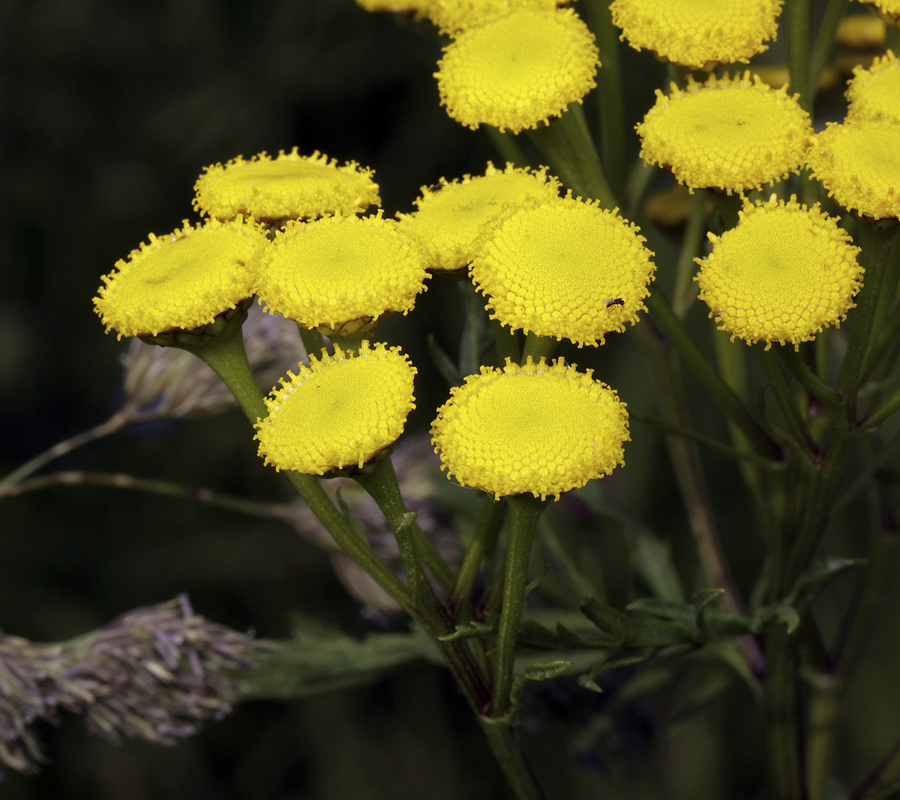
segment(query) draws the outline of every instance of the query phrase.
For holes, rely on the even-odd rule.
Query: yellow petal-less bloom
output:
[[[443,32],[451,35],[465,29],[479,26],[499,17],[521,10],[555,10],[558,4],[555,0],[432,0],[426,16]]]
[[[785,89],[774,90],[757,77],[745,71],[742,76],[733,78],[711,76],[704,84],[697,83],[690,76],[684,91],[672,83],[668,97],[657,90],[657,101],[637,127],[642,143],[641,156],[645,162],[670,169],[678,180],[691,188],[713,188],[727,193],[744,192],[781,179],[802,166],[812,136],[812,126],[808,115]]]
[[[445,49],[436,74],[441,101],[452,118],[473,129],[482,123],[513,132],[534,128],[551,118],[562,114],[570,103],[579,102],[595,85],[594,77],[599,63],[594,37],[581,19],[570,9],[555,11],[520,11],[463,32]]]
[[[104,278],[93,304],[107,331],[114,328],[119,336],[152,336],[171,330],[189,330],[212,323],[217,316],[253,295],[259,264],[269,243],[257,226],[238,220],[226,224],[215,221],[193,227],[186,222],[182,228],[166,236],[153,235],[127,258],[116,263],[116,270]]]
[[[358,351],[343,351],[336,345],[334,355],[326,354],[320,359],[310,354],[310,366],[299,365],[298,374],[291,373],[265,400],[269,415],[256,423],[259,454],[267,464],[276,468],[320,475],[348,467],[360,468],[392,445],[402,433],[408,413],[414,408],[413,385],[416,371],[399,349],[364,341]]]
[[[835,37],[836,42],[844,47],[854,50],[883,50],[886,39],[886,27],[883,19],[868,13],[848,15],[840,20]]]
[[[529,493],[544,499],[582,486],[592,479],[603,477],[623,462],[623,444],[629,440],[627,410],[613,389],[559,359],[549,364],[542,359],[536,363],[529,358],[522,367],[507,360],[504,369],[482,367],[480,374],[467,377],[463,386],[453,387],[449,401],[440,408],[431,430],[433,444],[441,456],[442,468],[463,485],[481,489],[498,497]]]
[[[900,59],[889,49],[883,58],[877,58],[869,69],[858,67],[853,71],[854,76],[849,85],[846,94],[849,103],[848,116],[864,119],[877,120],[882,119],[900,125]]]
[[[414,15],[417,19],[425,16],[435,0],[356,0],[357,4],[366,11],[378,13],[401,14],[407,14]]]
[[[466,267],[472,259],[475,242],[484,225],[494,219],[507,207],[521,204],[530,199],[550,199],[558,197],[560,185],[556,179],[546,175],[546,168],[536,171],[516,168],[510,163],[501,171],[489,163],[484,175],[472,177],[467,175],[458,181],[441,181],[436,187],[423,187],[421,196],[416,202],[416,213],[397,215],[408,223],[408,232],[419,241],[425,253],[427,267],[435,270],[452,271]]]
[[[471,267],[471,277],[481,293],[485,294],[491,316],[510,328],[571,341],[579,345],[603,343],[606,332],[625,330],[625,322],[636,322],[655,269],[638,228],[614,213],[569,196],[506,211],[485,232]]]
[[[829,123],[824,131],[815,136],[807,158],[808,167],[839,205],[875,219],[900,219],[900,125],[884,121],[850,121],[843,124]]]
[[[784,0],[613,0],[610,7],[614,24],[623,29],[622,39],[627,40],[634,49],[650,49],[663,59],[695,69],[712,70],[715,66],[747,61],[754,55],[767,49],[765,42],[776,37],[777,21]]]
[[[882,15],[893,23],[900,24],[900,0],[862,0],[869,5],[877,9]]]
[[[401,230],[398,221],[383,219],[380,213],[369,217],[328,217],[306,223],[292,223],[278,233],[260,274],[257,293],[271,311],[280,313],[308,328],[325,328],[348,333],[359,327],[348,323],[367,323],[391,312],[407,313],[413,306],[417,295],[424,290],[427,274],[418,244]]]
[[[700,288],[700,298],[710,307],[710,315],[723,330],[750,343],[757,342],[792,344],[810,340],[825,327],[839,324],[853,304],[852,299],[861,287],[863,271],[857,260],[858,250],[835,219],[821,212],[817,204],[811,209],[797,203],[793,196],[788,202],[780,201],[773,195],[767,203],[745,203],[737,226],[719,237],[709,233],[712,251],[704,260],[696,259],[701,268],[697,278]]]
[[[264,152],[248,160],[238,157],[226,163],[208,166],[195,184],[194,208],[200,213],[221,220],[232,219],[239,215],[253,218],[272,226],[282,225],[288,220],[311,219],[336,213],[353,214],[380,203],[378,187],[372,178],[372,171],[352,162],[339,166],[336,161],[316,152],[309,156],[300,156],[295,148],[289,153],[281,152],[273,159]]]

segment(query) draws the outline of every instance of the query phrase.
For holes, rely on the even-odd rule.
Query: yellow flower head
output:
[[[863,0],[876,9],[888,20],[896,24],[900,24],[900,0]]]
[[[536,171],[515,168],[511,163],[503,170],[498,170],[490,162],[484,175],[473,177],[466,175],[459,181],[442,181],[434,187],[422,187],[422,197],[416,201],[417,212],[399,217],[408,222],[408,231],[421,245],[426,255],[426,266],[434,270],[452,271],[466,267],[472,259],[475,242],[482,228],[508,207],[521,204],[530,199],[549,199],[558,197],[560,185],[556,179],[546,175],[546,168]]]
[[[711,76],[703,85],[689,77],[684,91],[672,84],[670,96],[657,91],[657,102],[637,127],[642,142],[641,157],[649,164],[657,164],[672,171],[678,180],[691,188],[714,188],[729,193],[747,191],[778,180],[801,167],[812,136],[812,126],[808,115],[785,89],[775,90],[747,72],[736,78]]]
[[[102,278],[103,283],[94,299],[95,310],[108,330],[114,329],[119,336],[154,336],[162,332],[179,329],[190,330],[213,322],[217,315],[234,308],[241,301],[253,295],[259,263],[269,242],[255,225],[238,220],[228,223],[213,221],[194,227],[185,222],[183,227],[169,235],[158,237],[153,235],[126,259],[117,261],[115,271]]]
[[[357,4],[366,11],[378,13],[399,14],[408,14],[420,18],[426,15],[435,0],[356,0]]]
[[[884,121],[854,121],[841,124],[829,123],[824,131],[815,137],[807,159],[808,167],[839,205],[875,219],[900,218],[900,125]]]
[[[432,0],[426,16],[443,32],[451,35],[465,29],[478,26],[510,13],[523,10],[555,10],[558,4],[555,0]]]
[[[300,156],[295,148],[289,153],[280,152],[274,160],[264,152],[248,160],[238,157],[226,163],[207,167],[195,185],[194,208],[201,213],[223,221],[240,215],[254,218],[269,225],[278,226],[289,220],[310,219],[337,213],[351,214],[363,211],[372,204],[380,204],[378,187],[372,178],[372,171],[352,162],[339,167],[336,161],[316,152],[309,156]]]
[[[305,223],[292,223],[277,234],[268,259],[261,271],[257,293],[269,308],[307,327],[349,332],[360,326],[346,324],[356,322],[367,323],[391,312],[407,313],[413,306],[417,295],[423,291],[427,275],[419,248],[411,238],[400,230],[400,222],[383,219],[380,212],[370,217],[329,217]]]
[[[610,7],[614,24],[623,29],[622,37],[634,48],[654,51],[660,58],[695,69],[712,70],[715,66],[739,62],[745,63],[754,55],[767,49],[766,41],[776,37],[777,21],[784,0],[613,0]]]
[[[636,226],[611,212],[569,196],[507,210],[486,230],[471,267],[472,280],[485,297],[492,316],[513,329],[570,340],[579,345],[603,343],[607,332],[624,330],[626,322],[637,322],[655,267]]]
[[[884,120],[900,125],[900,59],[889,49],[883,58],[876,58],[869,70],[859,66],[852,71],[854,76],[849,85],[846,95],[849,102],[848,116],[853,116],[861,119]]]
[[[270,414],[256,423],[259,454],[269,466],[311,474],[322,475],[347,467],[360,468],[392,445],[402,433],[407,415],[414,408],[413,379],[416,371],[399,349],[364,341],[358,352],[344,352],[336,345],[334,356],[326,354],[320,360],[310,354],[310,366],[299,365],[299,374],[290,373],[265,401]]]
[[[853,304],[852,299],[861,287],[862,270],[857,261],[858,248],[852,245],[848,234],[816,205],[811,209],[797,203],[794,197],[786,203],[773,195],[768,202],[752,204],[746,201],[737,226],[718,237],[709,233],[713,251],[703,260],[696,259],[701,269],[696,279],[700,286],[700,298],[710,307],[710,316],[716,320],[720,328],[750,343],[762,341],[767,343],[794,344],[810,340],[825,327],[839,324]]]
[[[482,123],[513,132],[535,128],[552,117],[561,115],[570,103],[581,100],[595,85],[594,75],[599,64],[594,38],[585,24],[571,9],[555,11],[520,11],[463,32],[445,49],[436,74],[441,101],[452,118],[473,129]]]
[[[613,389],[591,377],[593,372],[581,373],[560,359],[548,364],[542,359],[535,364],[530,357],[523,367],[507,360],[504,369],[482,368],[480,374],[467,377],[463,385],[452,389],[450,399],[439,410],[431,430],[433,443],[441,458],[443,468],[460,483],[493,493],[496,497],[529,493],[542,498],[575,489],[610,472],[623,461],[623,443],[629,440],[627,410]]]

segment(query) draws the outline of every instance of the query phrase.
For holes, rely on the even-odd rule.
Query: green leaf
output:
[[[754,630],[761,631],[768,625],[773,623],[782,624],[786,627],[788,634],[792,633],[800,624],[800,615],[794,607],[784,603],[775,603],[760,608],[754,616],[753,623]]]
[[[571,662],[560,660],[547,663],[533,663],[526,666],[523,674],[515,678],[511,691],[510,706],[510,718],[515,720],[518,716],[527,686],[530,682],[541,681],[557,677],[566,671],[571,667]]]
[[[440,641],[450,642],[476,638],[484,638],[496,635],[498,627],[497,619],[495,619],[491,622],[486,623],[476,622],[471,622],[458,626],[453,633],[439,637]]]
[[[866,560],[858,559],[831,557],[814,562],[799,577],[785,599],[788,604],[806,607],[823,591],[831,580],[838,575],[853,567],[866,565]]]
[[[671,620],[666,620],[645,616],[630,615],[616,609],[601,605],[595,598],[588,598],[582,603],[581,610],[600,630],[608,646],[629,648],[664,647],[669,645],[695,642],[697,637],[695,627]]]

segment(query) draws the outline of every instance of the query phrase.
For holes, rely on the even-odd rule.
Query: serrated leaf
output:
[[[571,667],[571,662],[560,660],[546,663],[533,663],[525,666],[524,674],[515,677],[511,691],[510,718],[514,720],[518,717],[524,695],[529,682],[541,681],[557,677]]]
[[[595,598],[588,598],[581,604],[582,611],[599,629],[610,647],[640,648],[645,647],[664,647],[669,645],[696,641],[695,626],[669,620],[664,620],[641,616],[631,616],[621,611],[601,604]]]
[[[488,623],[472,622],[458,626],[453,633],[438,637],[441,641],[450,642],[476,638],[485,638],[497,634],[497,621]]]

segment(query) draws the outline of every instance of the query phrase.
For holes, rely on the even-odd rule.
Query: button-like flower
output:
[[[710,307],[710,315],[723,330],[750,343],[761,341],[768,343],[795,344],[810,340],[825,327],[839,324],[853,304],[852,299],[861,288],[863,271],[857,260],[858,250],[835,219],[821,212],[817,204],[811,209],[797,203],[794,197],[786,203],[773,195],[767,203],[745,203],[738,225],[719,237],[709,233],[712,251],[704,260],[696,259],[701,269],[696,279],[700,287],[700,298]]]
[[[366,11],[379,13],[413,15],[417,18],[423,17],[431,6],[434,0],[356,0],[357,4]]]
[[[521,366],[507,360],[504,369],[482,368],[480,374],[468,377],[463,385],[452,389],[449,401],[440,408],[431,429],[433,443],[441,458],[443,468],[460,483],[502,496],[530,493],[543,499],[585,485],[589,480],[607,475],[618,465],[623,463],[623,444],[629,440],[627,411],[614,390],[560,359],[548,364],[542,359],[535,364],[530,358]]]
[[[408,222],[408,232],[419,241],[426,255],[426,267],[437,270],[452,271],[466,267],[471,262],[475,242],[484,225],[495,218],[507,207],[521,204],[530,199],[549,199],[558,197],[560,185],[556,179],[546,175],[546,168],[536,171],[515,168],[511,163],[503,170],[498,170],[490,162],[484,175],[473,177],[467,175],[458,181],[441,181],[436,187],[422,187],[422,197],[416,201],[417,212],[399,217]]]
[[[653,50],[660,58],[696,69],[712,70],[715,66],[739,62],[746,63],[750,57],[767,49],[766,41],[776,38],[777,20],[784,0],[613,0],[610,7],[614,24],[624,29],[622,37],[634,48]]]
[[[441,101],[452,118],[473,129],[482,123],[514,132],[533,128],[563,113],[570,103],[579,102],[596,85],[594,78],[599,62],[594,38],[585,24],[571,9],[555,11],[520,11],[463,32],[445,49],[436,74]]]
[[[102,278],[103,283],[94,299],[94,306],[107,330],[114,329],[119,336],[152,336],[172,330],[190,330],[212,323],[218,315],[235,308],[241,301],[253,296],[259,263],[269,243],[257,226],[238,220],[226,223],[215,221],[193,227],[186,222],[182,228],[166,236],[157,237],[153,235],[125,260],[118,260],[115,271]]]
[[[655,267],[637,227],[614,213],[569,196],[507,210],[486,230],[471,267],[472,281],[486,297],[491,316],[513,329],[572,341],[579,345],[603,343],[606,332],[625,330],[625,322],[637,322]]]
[[[372,171],[351,161],[339,167],[336,161],[316,152],[309,156],[300,156],[295,148],[289,153],[280,152],[275,159],[263,152],[249,160],[238,157],[226,163],[207,167],[195,185],[194,208],[201,213],[224,221],[240,215],[253,218],[272,226],[282,226],[287,220],[310,219],[337,213],[354,214],[380,203],[378,187],[372,178]]]
[[[900,219],[900,125],[884,121],[854,121],[841,124],[831,123],[815,137],[807,159],[808,165],[815,178],[821,181],[829,193],[839,205],[875,219]]]
[[[444,32],[451,35],[468,28],[479,26],[499,17],[523,10],[555,10],[558,4],[555,0],[431,0],[427,13],[428,18]]]
[[[711,76],[703,85],[690,78],[684,91],[672,83],[668,97],[657,90],[657,100],[637,129],[642,141],[641,157],[649,164],[656,164],[671,170],[679,181],[691,188],[714,188],[729,193],[747,191],[778,180],[801,167],[810,142],[812,126],[808,115],[785,89],[775,90],[747,72],[735,78]]]
[[[369,217],[329,217],[306,223],[292,223],[276,235],[268,260],[261,271],[257,293],[269,308],[309,328],[349,333],[390,312],[407,313],[413,306],[417,295],[423,291],[427,274],[418,245],[401,230],[398,221],[383,219],[380,213]]]
[[[392,445],[402,433],[407,415],[414,407],[413,382],[416,371],[399,349],[363,341],[359,350],[344,352],[336,345],[334,355],[326,354],[320,359],[310,354],[310,367],[300,365],[298,374],[288,373],[288,377],[265,401],[270,414],[256,423],[260,455],[268,466],[310,474],[322,475],[347,467],[360,468]]]
[[[889,49],[883,58],[876,58],[870,68],[856,67],[853,72],[853,76],[846,93],[849,104],[848,115],[863,119],[877,120],[882,119],[900,125],[900,59]]]
[[[900,0],[862,0],[877,9],[885,17],[895,23],[900,24]]]

